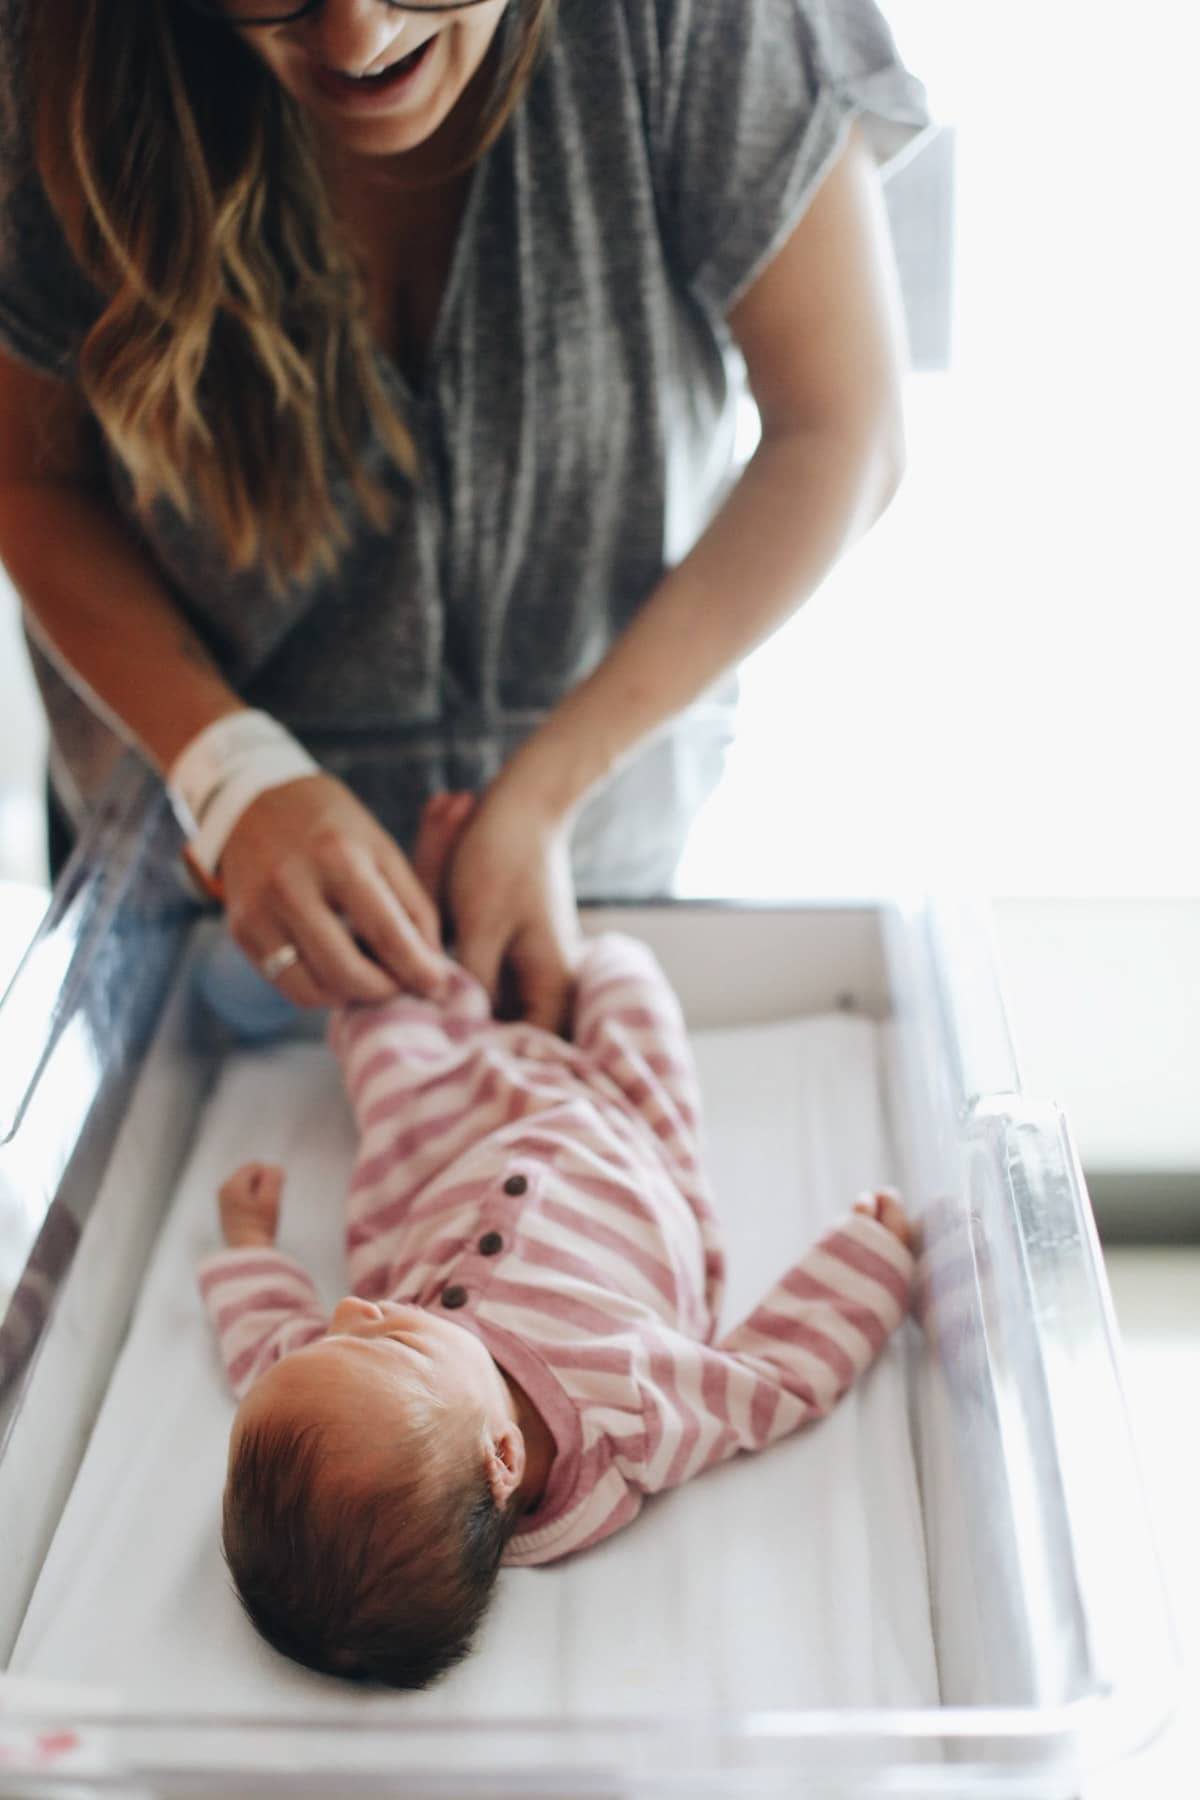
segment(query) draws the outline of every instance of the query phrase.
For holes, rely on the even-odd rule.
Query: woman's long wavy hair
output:
[[[39,175],[75,258],[106,304],[80,347],[78,383],[110,447],[129,473],[137,506],[145,513],[163,496],[188,518],[200,512],[236,569],[257,568],[273,592],[320,569],[332,573],[348,534],[336,508],[332,482],[344,475],[374,528],[385,530],[394,506],[385,483],[365,466],[361,448],[372,424],[396,465],[414,472],[414,446],[381,381],[368,320],[363,270],[336,220],[309,116],[235,33],[177,0],[37,0],[28,10],[34,153]],[[558,0],[510,0],[493,88],[463,168],[486,152],[518,105]]]

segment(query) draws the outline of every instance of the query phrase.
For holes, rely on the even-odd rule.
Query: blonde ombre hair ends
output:
[[[363,274],[333,214],[315,139],[306,114],[234,33],[174,0],[35,0],[28,9],[29,85],[37,172],[78,264],[105,303],[79,350],[78,383],[102,433],[129,475],[139,511],[166,497],[188,520],[201,515],[236,570],[258,568],[272,591],[334,569],[350,536],[335,503],[333,483],[343,476],[375,530],[387,529],[394,505],[385,483],[365,467],[362,452],[371,426],[398,467],[416,473],[413,443],[386,390],[368,322]],[[509,0],[514,10],[493,95],[466,162],[485,153],[520,100],[557,0]]]

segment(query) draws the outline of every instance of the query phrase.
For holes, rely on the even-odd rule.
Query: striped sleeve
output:
[[[573,1033],[575,1043],[615,1083],[649,1123],[666,1148],[690,1168],[696,1163],[700,1123],[700,1091],[695,1066],[680,1003],[649,948],[623,934],[607,933],[589,942],[577,980]]]
[[[198,1285],[216,1334],[218,1346],[231,1389],[239,1401],[268,1366],[324,1334],[328,1321],[312,1280],[297,1262],[274,1248],[227,1250],[205,1259],[198,1269]]]
[[[908,1311],[914,1264],[911,1252],[876,1220],[853,1213],[783,1277],[748,1318],[714,1347],[672,1333],[652,1355],[647,1397],[646,1492],[676,1486],[740,1451],[758,1450],[829,1412],[853,1382],[871,1364]]]

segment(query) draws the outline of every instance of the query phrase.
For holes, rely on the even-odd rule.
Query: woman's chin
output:
[[[321,122],[326,137],[342,148],[363,156],[386,157],[411,152],[430,140],[441,123],[441,115],[425,120],[387,118],[348,120],[345,116],[322,113]]]
[[[394,155],[414,150],[431,139],[453,109],[465,84],[456,78],[455,62],[448,54],[439,35],[418,70],[397,93],[358,91],[350,84],[343,89],[323,76],[318,80],[306,79],[303,71],[289,70],[289,85],[294,96],[317,119],[323,132],[336,143],[364,155]]]

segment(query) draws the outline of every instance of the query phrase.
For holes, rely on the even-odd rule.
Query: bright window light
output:
[[[1137,9],[1091,0],[884,0],[901,48],[957,139],[953,357],[949,371],[908,378],[909,473],[892,510],[790,625],[746,666],[738,741],[726,781],[698,826],[680,877],[683,892],[846,894],[962,886],[993,895],[1200,893],[1194,628],[1200,589],[1195,523],[1200,419],[1200,264],[1195,256],[1194,70],[1200,65],[1200,8],[1150,0]]]

